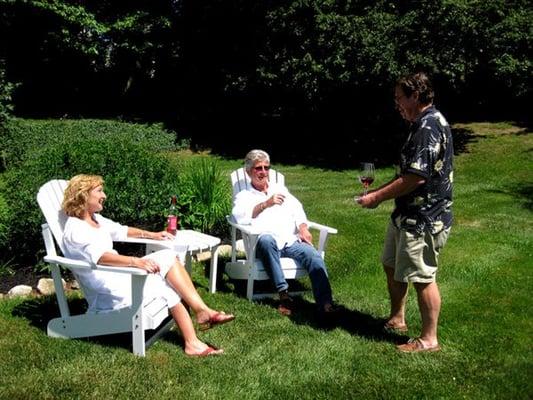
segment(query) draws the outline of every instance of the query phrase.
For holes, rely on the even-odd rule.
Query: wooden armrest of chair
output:
[[[149,245],[159,245],[162,247],[171,247],[173,242],[170,240],[157,240],[146,238],[127,237],[127,238],[120,240],[118,240],[115,242],[128,243],[144,244]]]
[[[316,229],[320,231],[317,249],[320,255],[321,255],[323,259],[325,255],[325,251],[329,234],[337,234],[337,229],[320,224],[316,223],[317,222],[308,221],[308,226],[311,228]]]
[[[308,224],[309,228],[317,229],[318,230],[325,231],[329,234],[336,234],[338,233],[337,229],[324,225],[312,221],[308,221]]]
[[[129,237],[124,239],[116,241],[122,243],[130,243],[144,245],[148,248],[152,248],[152,251],[158,250],[169,249],[174,249],[174,242],[169,240],[157,240],[145,238],[137,238]]]
[[[236,223],[231,216],[227,216],[228,223],[233,227],[248,235],[258,235],[262,232],[260,230],[256,229],[250,225]]]
[[[93,269],[104,271],[112,272],[123,273],[134,275],[147,275],[147,272],[141,269],[129,267],[117,267],[102,265],[92,264],[84,261],[76,260],[60,256],[52,256],[48,255],[44,257],[44,261],[53,264],[57,264],[61,266],[70,268],[74,270]]]

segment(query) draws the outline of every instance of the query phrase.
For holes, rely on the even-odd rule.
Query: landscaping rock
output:
[[[37,289],[41,295],[50,295],[55,294],[55,289],[53,281],[53,279],[49,278],[40,278],[37,285]],[[62,279],[63,288],[66,288],[66,282]]]
[[[227,244],[226,245],[222,245],[220,246],[219,255],[223,257],[231,257],[231,249],[232,249],[231,245]],[[244,245],[242,240],[237,240],[236,245],[237,255],[240,257],[244,256],[245,252],[244,249]]]
[[[80,286],[76,279],[73,280],[69,282],[70,289],[75,290],[79,290],[80,288]]]
[[[23,297],[31,295],[33,290],[31,286],[23,285],[18,285],[12,288],[11,288],[7,294],[8,297],[17,297],[21,296]]]
[[[196,261],[201,262],[207,260],[211,258],[211,253],[210,251],[206,251],[206,252],[199,253],[195,255]]]

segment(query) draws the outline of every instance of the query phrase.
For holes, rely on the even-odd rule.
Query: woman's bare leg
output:
[[[198,293],[192,282],[188,273],[182,264],[177,260],[174,266],[170,269],[165,278],[176,290],[181,297],[191,308],[195,314],[198,322],[202,323],[206,322],[218,312],[208,307]]]
[[[170,310],[174,320],[178,326],[181,332],[185,342],[184,350],[187,355],[198,355],[205,351],[209,346],[197,338],[192,321],[188,312],[184,305],[180,302]],[[222,349],[215,350],[216,354],[224,352]]]

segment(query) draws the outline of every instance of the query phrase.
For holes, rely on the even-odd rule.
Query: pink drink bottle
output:
[[[179,225],[177,213],[176,201],[176,197],[174,194],[171,198],[171,202],[168,214],[167,221],[167,232],[171,233],[174,236],[179,228]]]

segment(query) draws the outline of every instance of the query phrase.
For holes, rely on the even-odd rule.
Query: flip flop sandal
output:
[[[194,354],[187,354],[188,357],[206,357],[220,355],[223,353],[223,350],[214,348],[215,347],[208,346],[205,350],[200,353]]]
[[[199,328],[202,332],[203,331],[207,330],[217,325],[225,324],[226,323],[234,320],[235,316],[231,314],[226,314],[223,312],[218,312],[214,314],[205,322],[199,323]]]

